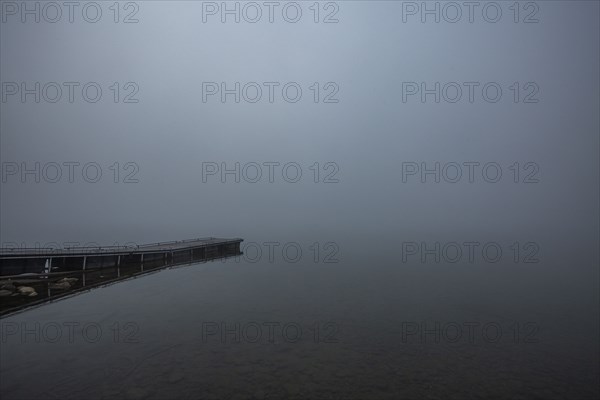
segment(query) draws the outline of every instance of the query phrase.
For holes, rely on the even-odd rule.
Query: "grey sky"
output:
[[[93,105],[77,97],[72,105],[63,98],[57,103],[21,103],[17,94],[1,104],[1,158],[3,163],[96,162],[102,166],[103,178],[93,185],[76,176],[74,183],[34,183],[31,176],[24,185],[17,175],[7,177],[1,190],[2,242],[94,241],[100,243],[171,240],[199,236],[275,237],[300,234],[341,237],[353,231],[366,234],[478,236],[492,234],[594,240],[598,238],[599,27],[597,2],[539,2],[538,24],[514,23],[507,2],[501,2],[504,14],[499,23],[486,23],[478,13],[473,23],[420,23],[417,15],[402,23],[402,2],[338,2],[337,24],[314,23],[310,3],[302,2],[303,19],[294,25],[276,17],[275,23],[220,23],[216,15],[203,24],[201,2],[138,2],[137,24],[112,23],[109,3],[102,2],[103,20],[93,25],[84,21],[48,23],[21,23],[13,15],[1,24],[1,82],[96,82],[103,88],[103,98]],[[492,185],[479,178],[473,183],[421,183],[416,176],[402,183],[402,162],[498,162],[503,168],[503,180]],[[417,95],[402,103],[402,82],[472,82],[497,82],[504,90],[499,103],[488,103],[478,95],[473,103],[421,102]],[[274,183],[222,182],[216,175],[202,183],[202,162],[262,163],[272,161],[300,164],[304,175],[299,183],[287,183],[279,176]],[[272,104],[263,99],[257,103],[221,101],[217,95],[202,103],[202,82],[242,82],[296,82],[304,89],[301,101],[289,104],[278,95]],[[316,81],[322,87],[332,81],[339,86],[338,103],[314,103],[309,87]],[[514,183],[510,165],[535,162],[539,167],[537,184]],[[514,103],[509,86],[518,81],[524,97],[524,85],[534,81],[539,88],[537,104]],[[114,183],[110,165],[119,161],[123,180],[123,163],[132,162],[139,166],[138,183]],[[336,163],[338,183],[313,183],[313,164]],[[122,89],[127,82],[138,84],[137,104],[113,103],[110,85],[119,81],[121,98],[130,91]]]

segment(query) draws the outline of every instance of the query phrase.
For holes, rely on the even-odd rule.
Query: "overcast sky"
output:
[[[103,14],[98,23],[87,23],[77,7],[69,24],[67,7],[56,24],[43,20],[56,18],[55,9],[42,9],[39,24],[29,15],[21,22],[21,2],[15,10],[3,2],[1,30],[1,155],[2,172],[0,241],[21,243],[91,241],[103,244],[168,240],[207,236],[273,238],[300,235],[421,235],[434,233],[468,236],[517,233],[524,236],[596,242],[598,238],[599,62],[599,2],[536,2],[538,8],[521,8],[516,24],[512,2],[499,2],[503,13],[497,24],[486,21],[477,7],[469,24],[467,8],[457,23],[446,22],[455,10],[443,8],[439,24],[403,2],[340,2],[321,5],[317,24],[311,2],[298,2],[303,14],[297,24],[284,20],[282,2],[274,11],[272,24],[261,1],[262,18],[256,23],[245,22],[256,14],[248,7],[237,24],[229,14],[225,23],[211,5],[198,2],[145,1],[121,7],[116,24],[112,2],[99,2]],[[502,167],[502,176],[498,183],[487,182],[480,173],[487,162]],[[82,178],[82,166],[97,162],[103,174],[96,184]],[[440,163],[440,184],[433,175],[405,174],[424,161],[429,169]],[[239,104],[234,95],[210,94],[224,82],[228,90],[240,83]],[[240,183],[230,173],[223,184],[220,173],[223,161],[230,170],[240,163]],[[40,81],[40,103],[30,94],[21,102],[22,82],[31,90]],[[421,102],[420,84],[430,89],[440,82],[439,104],[431,93]],[[96,84],[103,94],[95,104],[82,98],[82,87],[92,81],[87,93],[93,99]],[[294,163],[285,178],[294,180],[299,165],[303,175],[296,184],[281,177],[283,164]],[[40,162],[40,183],[35,183],[35,174],[21,175],[22,163],[32,170]],[[286,101],[281,89],[289,82],[287,94],[290,101],[299,85],[303,96],[296,102]],[[452,184],[454,163],[462,165],[462,179]],[[478,162],[472,184],[464,162]],[[62,176],[57,183],[49,182],[56,176],[54,162],[62,166]],[[262,165],[262,178],[254,184],[255,163]],[[69,103],[67,82],[75,82],[73,103]],[[472,104],[465,82],[476,82]],[[75,162],[73,182],[69,182],[67,162]],[[503,94],[497,102],[489,101],[498,85]],[[56,97],[56,86],[62,86],[62,95],[55,104],[49,101]],[[269,102],[269,86],[263,82],[273,82],[273,103]],[[269,161],[274,171],[273,184],[268,181]],[[252,104],[257,87],[261,87],[262,97]],[[86,178],[93,181],[96,172],[93,164]],[[481,88],[492,84],[486,101]],[[288,8],[286,18],[294,19],[295,8]],[[456,86],[462,87],[462,97],[452,104],[457,95]],[[87,9],[86,18],[93,20],[95,9]],[[138,23],[122,23],[126,15]],[[523,23],[526,17],[540,22]],[[324,23],[326,17],[339,22]],[[527,177],[538,183],[525,183]]]

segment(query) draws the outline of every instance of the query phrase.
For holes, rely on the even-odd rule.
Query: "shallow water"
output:
[[[337,263],[316,262],[308,253],[295,263],[282,258],[252,255],[249,246],[244,257],[170,269],[118,283],[2,319],[1,395],[3,399],[48,398],[75,399],[85,398],[152,399],[187,398],[480,398],[598,398],[598,306],[594,268],[583,269],[576,275],[556,256],[553,262],[523,265],[509,263],[464,265],[404,263],[397,251],[370,255],[360,251],[358,244],[340,243]],[[349,258],[340,251],[348,248]]]

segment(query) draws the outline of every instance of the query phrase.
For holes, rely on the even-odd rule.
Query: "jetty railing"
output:
[[[135,264],[143,268],[145,264],[154,263],[165,265],[185,260],[192,261],[216,258],[222,255],[232,255],[240,252],[240,244],[243,239],[223,239],[211,237],[176,241],[161,242],[131,246],[77,246],[58,249],[46,248],[19,248],[1,249],[0,254],[0,276],[13,275],[25,273],[48,273],[57,270],[84,270],[93,268],[112,267]]]

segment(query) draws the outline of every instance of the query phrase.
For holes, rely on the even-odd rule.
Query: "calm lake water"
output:
[[[592,265],[576,266],[555,251],[546,251],[546,262],[530,264],[507,262],[444,263],[426,262],[410,258],[399,244],[383,240],[336,242],[334,249],[320,241],[318,255],[309,241],[288,245],[285,258],[280,251],[286,242],[274,247],[271,260],[262,240],[255,243],[264,250],[259,257],[254,242],[246,242],[244,257],[164,270],[95,290],[3,318],[0,396],[4,399],[57,398],[63,399],[280,398],[426,398],[594,399],[598,397],[598,308],[597,271]],[[297,262],[293,251],[299,248],[303,251]]]
[[[599,152],[600,144],[600,1],[419,1],[363,0],[271,2],[263,1],[110,1],[86,2],[14,0],[0,5],[0,133],[0,247],[119,246],[208,236],[244,239],[244,257],[166,269],[88,291],[0,318],[0,399],[120,400],[207,399],[551,399],[600,400]],[[26,298],[0,291],[0,311]],[[58,287],[28,298],[42,299]]]

